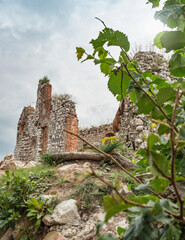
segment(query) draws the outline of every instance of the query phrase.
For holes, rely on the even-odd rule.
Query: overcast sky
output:
[[[133,49],[135,44],[142,45],[144,50],[151,44],[153,39],[158,32],[164,29],[163,25],[159,21],[155,21],[153,17],[155,10],[152,9],[150,4],[146,4],[146,0],[0,0],[0,79],[1,83],[0,92],[0,160],[8,153],[14,151],[16,140],[16,132],[18,120],[24,106],[35,105],[38,80],[46,75],[51,79],[51,83],[53,87],[53,93],[68,93],[72,95],[74,100],[77,104],[77,112],[80,126],[83,127],[105,123],[112,120],[117,109],[118,104],[107,88],[107,80],[100,72],[98,66],[94,66],[93,62],[86,62],[82,64],[76,60],[75,47],[80,46],[91,51],[90,40],[98,36],[99,31],[103,29],[102,23],[96,20],[95,17],[101,18],[107,25],[115,30],[120,30],[127,34]]]

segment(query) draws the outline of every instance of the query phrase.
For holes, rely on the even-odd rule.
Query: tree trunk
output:
[[[77,160],[81,160],[98,161],[102,161],[110,162],[110,158],[109,160],[108,157],[100,153],[90,152],[64,152],[60,154],[52,154],[51,156],[52,160],[60,159],[64,161]],[[135,164],[130,160],[120,155],[115,154],[111,156],[116,159],[124,168],[128,169],[135,168],[135,167],[138,168],[139,166]]]

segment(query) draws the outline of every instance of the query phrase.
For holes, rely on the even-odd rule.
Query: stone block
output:
[[[43,217],[42,221],[43,221],[45,225],[50,226],[58,224],[72,226],[77,226],[81,224],[81,220],[78,212],[76,204],[76,200],[72,199],[70,199],[62,202],[56,206],[52,214],[47,214]]]
[[[57,231],[54,231],[50,232],[45,236],[43,240],[63,240],[63,236],[58,232]]]

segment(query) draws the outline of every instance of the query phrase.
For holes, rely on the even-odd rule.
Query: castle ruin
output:
[[[41,82],[38,86],[37,95],[37,100],[35,109],[32,107],[24,107],[18,122],[17,133],[17,140],[15,149],[14,154],[15,160],[19,160],[24,162],[33,161],[39,161],[42,153],[50,152],[51,153],[60,153],[64,151],[70,152],[73,151],[77,151],[78,147],[78,138],[67,133],[63,130],[69,130],[77,134],[78,134],[78,119],[76,113],[75,106],[75,102],[69,100],[52,99],[52,87],[50,83],[41,84]]]
[[[112,124],[107,124],[102,126],[79,130],[78,125],[78,120],[75,107],[75,103],[69,99],[65,100],[56,99],[52,98],[52,87],[50,83],[45,83],[43,84],[39,83],[37,93],[37,100],[35,109],[32,107],[24,107],[18,122],[17,133],[17,140],[14,155],[15,159],[25,162],[32,161],[39,161],[42,153],[50,152],[49,153],[59,154],[62,152],[68,152],[77,151],[81,149],[83,145],[82,141],[79,141],[78,138],[67,133],[63,130],[69,130],[86,138],[91,143],[97,143],[104,137],[107,130],[112,130]],[[127,98],[125,98],[125,105],[124,110],[119,117],[118,135],[122,139],[124,143],[130,142],[134,148],[141,147],[145,147],[146,143],[142,136],[149,134],[149,125],[146,118],[143,114],[137,115],[137,109],[131,101]],[[139,62],[141,67],[144,71],[149,70],[154,74],[172,81],[167,63],[162,55],[152,52],[139,52],[135,55],[135,59]]]

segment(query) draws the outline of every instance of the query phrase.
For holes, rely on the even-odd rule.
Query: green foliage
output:
[[[112,151],[120,149],[121,145],[122,146],[124,145],[120,142],[122,141],[114,141],[113,143],[109,142],[106,144],[100,144],[98,147],[99,149],[106,153],[111,153]]]
[[[72,96],[70,94],[66,93],[62,94],[55,94],[51,97],[54,99],[61,101],[61,102],[72,101]]]
[[[52,199],[52,202],[47,202],[50,200],[48,199],[45,200],[40,197],[36,198],[32,197],[26,202],[27,208],[26,212],[27,211],[28,212],[26,216],[31,220],[36,220],[35,223],[35,228],[37,229],[39,228],[41,223],[41,219],[45,214],[50,213],[50,215],[53,211],[53,209],[56,204],[56,199]]]
[[[50,81],[50,79],[46,76],[43,77],[43,78],[39,80],[39,84],[44,85],[45,83],[49,83]]]
[[[33,172],[27,169],[14,171],[12,172],[8,170],[5,177],[1,178],[0,187],[0,228],[4,227],[10,227],[14,228],[15,224],[29,208],[27,202],[28,202],[38,196],[49,188],[49,181],[53,176],[54,172],[47,168],[47,170],[40,168],[40,171],[37,170]]]
[[[91,210],[94,205],[94,203],[97,199],[101,200],[103,196],[109,194],[111,189],[108,187],[100,186],[93,182],[89,181],[86,182],[78,186],[76,190],[70,197],[76,198],[81,206],[88,210]]]
[[[151,239],[155,240],[159,239],[163,240],[176,239],[183,240],[185,236],[183,224],[185,224],[184,201],[177,186],[179,181],[184,181],[185,171],[185,96],[185,31],[185,0],[165,0],[162,10],[155,13],[155,18],[161,21],[174,31],[160,32],[154,39],[154,44],[160,49],[164,48],[168,52],[173,52],[169,61],[170,71],[171,75],[181,78],[173,82],[153,74],[149,71],[144,72],[139,68],[139,63],[128,56],[129,44],[128,39],[125,34],[105,27],[99,34],[98,38],[91,40],[93,51],[90,55],[83,50],[80,58],[82,58],[84,54],[88,57],[81,61],[93,60],[96,65],[100,65],[101,72],[105,75],[108,80],[108,88],[115,97],[120,101],[128,95],[138,108],[138,114],[145,114],[156,128],[151,127],[151,132],[148,137],[146,135],[147,147],[144,149],[139,149],[137,153],[138,162],[144,174],[150,172],[152,177],[145,180],[145,178],[137,179],[129,172],[128,174],[133,177],[135,186],[131,186],[135,194],[128,197],[118,194],[118,190],[117,185],[113,185],[113,190],[117,189],[117,194],[104,197],[104,208],[106,213],[105,222],[107,222],[110,218],[123,211],[126,212],[130,222],[129,229],[119,229],[120,240],[128,240]],[[114,57],[114,52],[111,52],[110,46],[118,46],[120,50],[120,54],[118,58]],[[167,188],[173,188],[175,196],[172,203],[169,199]],[[148,3],[152,3],[152,7],[158,7],[161,0],[148,0]],[[110,235],[100,236],[98,240],[108,239],[112,240],[117,238]],[[161,64],[159,60],[158,65]],[[157,65],[151,67],[157,67]]]
[[[41,155],[42,161],[44,164],[47,164],[51,166],[56,166],[62,163],[62,157],[58,156],[59,157],[52,158],[52,157],[51,153],[45,153]]]
[[[113,31],[115,30],[108,28],[106,28],[101,31],[103,32],[100,32],[98,38],[94,40],[90,40],[92,41],[90,43],[92,44],[95,51],[94,53],[96,53],[100,47],[103,47],[106,42],[108,46],[119,46],[125,50],[125,51],[129,51],[130,45],[130,44],[126,35],[119,31]]]

